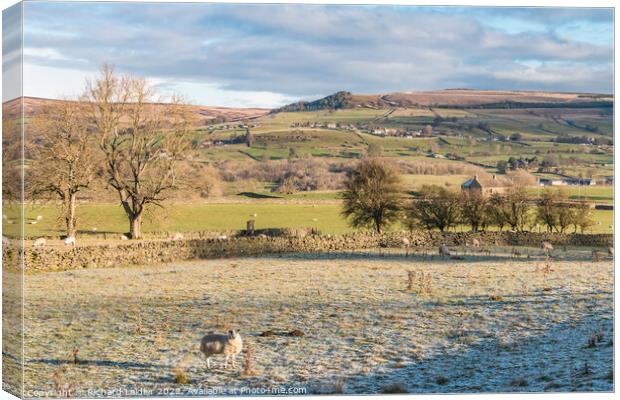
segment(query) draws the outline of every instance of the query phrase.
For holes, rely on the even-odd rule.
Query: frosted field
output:
[[[470,255],[453,260],[417,256],[365,254],[326,258],[295,255],[278,258],[206,260],[158,266],[74,271],[26,275],[26,341],[26,396],[48,396],[54,388],[69,389],[71,395],[152,395],[260,392],[276,388],[291,394],[316,393],[374,393],[390,391],[431,392],[613,391],[613,267],[610,258],[594,263],[587,248],[558,251],[549,272],[538,250],[530,249],[531,258],[510,259],[510,249],[496,249],[491,256]],[[201,336],[210,331],[222,332],[232,328],[240,329],[246,345],[252,346],[251,371],[244,371],[244,353],[238,359],[237,369],[224,369],[218,358],[214,369],[208,370],[198,349]],[[430,283],[420,285],[416,277],[409,291],[407,273],[410,269],[430,274]],[[287,335],[298,329],[304,336]],[[259,336],[266,331],[273,331],[271,336]],[[78,364],[73,363],[76,348]]]

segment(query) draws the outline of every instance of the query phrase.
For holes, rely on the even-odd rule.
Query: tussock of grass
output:
[[[398,382],[394,382],[386,385],[381,388],[380,393],[385,394],[404,394],[409,393],[406,387],[403,383]]]

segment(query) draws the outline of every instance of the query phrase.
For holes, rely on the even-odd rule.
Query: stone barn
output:
[[[486,196],[496,193],[502,194],[506,189],[506,185],[499,179],[498,179],[494,173],[491,177],[481,177],[476,174],[473,178],[466,180],[461,186],[462,191],[467,191],[471,193],[480,193]]]

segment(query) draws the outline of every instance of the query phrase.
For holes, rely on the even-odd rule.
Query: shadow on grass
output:
[[[256,199],[281,199],[284,197],[253,192],[241,192],[236,194],[239,196]]]
[[[140,370],[150,368],[171,368],[171,366],[167,365],[148,363],[144,363],[123,361],[101,360],[79,360],[78,364],[74,364],[73,360],[63,359],[34,359],[26,361],[26,364],[43,364],[60,366],[61,365],[87,365],[103,367],[114,367],[128,369],[135,369]]]
[[[594,326],[603,328],[608,335],[613,329],[613,321],[602,318],[595,312],[575,320],[551,325],[528,337],[511,337],[507,335],[478,336],[476,341],[470,345],[435,349],[432,356],[403,364],[398,358],[385,364],[380,371],[353,376],[345,380],[346,393],[367,394],[390,393],[402,393],[386,391],[392,386],[400,386],[401,390],[412,394],[503,393],[544,392],[611,392],[614,388],[613,380],[609,378],[609,371],[613,371],[613,343],[607,340],[592,348],[586,346],[587,340]],[[309,382],[307,387],[312,391],[334,382],[327,379],[318,379]],[[455,344],[473,334],[476,339],[476,331],[465,331],[449,340]],[[588,364],[588,372],[583,372],[584,363]]]
[[[293,260],[306,260],[310,259],[323,260],[336,260],[340,259],[366,261],[373,261],[400,262],[404,261],[421,262],[446,263],[456,263],[502,262],[538,263],[546,259],[545,254],[531,254],[529,259],[525,256],[512,258],[509,254],[490,255],[484,254],[465,254],[461,253],[449,257],[437,255],[434,249],[428,253],[384,252],[375,250],[369,251],[354,251],[348,252],[344,251],[324,252],[265,254],[259,258],[281,258]],[[552,258],[552,262],[569,261],[587,261],[592,262],[591,254],[587,254],[571,256],[567,258],[563,257]],[[602,259],[601,262],[610,261],[606,259]]]

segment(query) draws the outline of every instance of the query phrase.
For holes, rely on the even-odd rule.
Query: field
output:
[[[277,386],[291,394],[317,393],[440,392],[613,391],[613,266],[610,260],[592,262],[589,248],[571,248],[557,253],[549,271],[544,272],[545,262],[536,249],[527,249],[532,258],[509,259],[509,248],[494,248],[491,256],[470,255],[455,261],[417,255],[366,253],[315,257],[296,255],[269,258],[206,260],[159,266],[85,270],[25,275],[25,325],[26,391],[36,389],[35,398],[44,395],[59,381],[79,396],[91,396],[122,387],[139,395],[181,394],[198,396],[206,391],[269,390]],[[251,368],[223,369],[220,358],[214,368],[208,371],[198,349],[201,336],[211,331],[221,331],[240,328],[246,348],[252,347],[252,354],[240,357],[250,359]],[[409,269],[430,274],[431,283],[406,289]],[[260,335],[273,330],[273,336]],[[78,363],[73,363],[76,348]],[[287,335],[297,329],[297,336]]]
[[[340,214],[342,209],[336,193],[316,193],[310,192],[306,198],[300,194],[292,198],[234,201],[234,199],[227,203],[183,203],[171,205],[164,209],[155,209],[146,216],[144,223],[144,232],[184,232],[209,230],[224,231],[245,229],[247,220],[254,219],[256,229],[275,228],[315,228],[326,234],[340,234],[355,231]],[[128,223],[121,207],[115,204],[102,204],[83,204],[78,207],[78,219],[80,223],[79,235],[86,237],[94,234],[115,237],[128,231]],[[42,236],[61,236],[63,232],[63,221],[59,219],[57,207],[49,205],[28,205],[25,209],[25,236],[31,238]],[[594,224],[586,233],[612,233],[613,210],[593,210]],[[3,223],[4,235],[14,237],[19,235],[18,210],[14,205],[7,213],[8,220]],[[609,202],[605,191],[595,191],[596,195]],[[392,229],[403,229],[402,226],[395,225]],[[456,230],[469,230],[463,226]],[[37,216],[42,216],[41,220],[37,221]]]
[[[555,142],[557,137],[586,137],[602,139],[613,137],[612,117],[605,108],[574,109],[567,104],[566,108],[538,109],[462,109],[397,108],[390,110],[359,109],[329,110],[310,112],[290,112],[273,114],[254,120],[255,126],[250,129],[256,140],[250,149],[246,148],[245,144],[232,144],[199,152],[196,157],[207,161],[215,159],[242,160],[245,155],[256,161],[264,157],[268,159],[287,159],[289,148],[294,148],[298,155],[340,159],[355,158],[366,153],[368,144],[375,143],[383,147],[385,156],[405,158],[416,158],[425,157],[429,151],[440,155],[455,154],[465,157],[465,161],[495,165],[500,160],[506,160],[510,157],[537,157],[541,160],[552,155],[558,156],[564,168],[571,168],[574,174],[602,176],[612,174],[613,152],[598,146]],[[327,123],[346,125],[368,126],[412,130],[421,129],[429,124],[433,124],[434,137],[383,137],[369,134],[366,128],[347,128],[325,129]],[[200,139],[229,140],[246,132],[216,126],[212,132],[199,135]],[[490,140],[489,136],[497,138],[501,135],[507,138],[518,132],[523,138],[518,141],[504,141]],[[323,124],[321,128],[292,125],[305,123]]]

